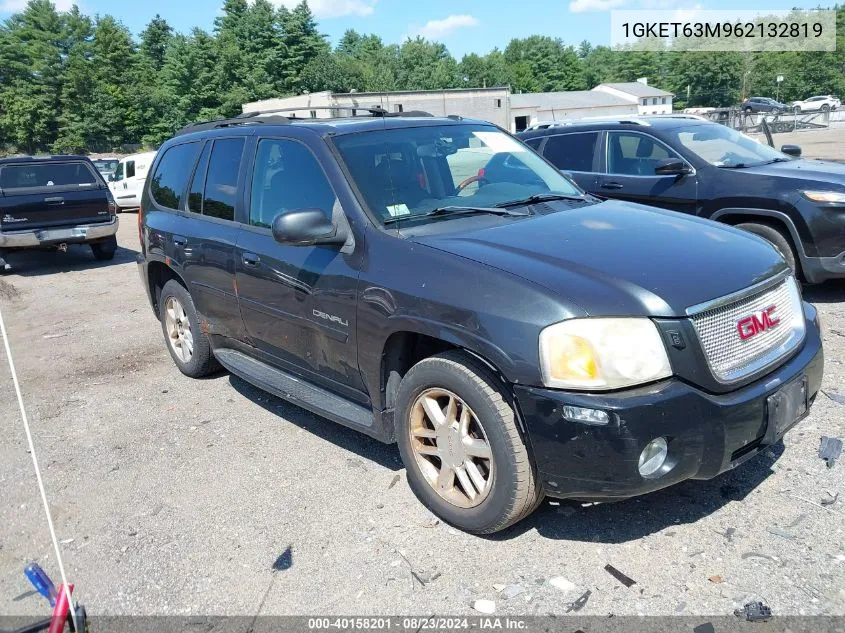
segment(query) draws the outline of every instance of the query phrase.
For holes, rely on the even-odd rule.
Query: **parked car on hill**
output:
[[[814,96],[804,100],[791,102],[792,107],[795,112],[807,112],[830,111],[835,110],[842,106],[839,98],[828,95],[823,96]]]
[[[22,250],[41,249],[65,249],[68,244],[89,244],[96,259],[105,260],[113,258],[117,245],[115,236],[118,226],[115,203],[103,179],[90,160],[83,156],[47,156],[43,157],[20,157],[0,159],[0,271],[8,267],[6,259],[10,253]]]
[[[806,415],[822,383],[823,355],[816,309],[802,301],[799,287],[781,255],[765,241],[729,226],[624,201],[604,201],[585,193],[527,146],[491,124],[457,117],[404,116],[373,109],[374,117],[313,120],[270,115],[248,116],[190,126],[161,147],[144,191],[140,212],[140,274],[174,363],[187,376],[200,377],[222,366],[258,387],[382,441],[398,443],[411,489],[441,519],[473,533],[494,533],[530,514],[545,496],[608,501],[642,494],[691,478],[713,478],[763,451]]]
[[[521,133],[520,137],[559,168],[566,171],[583,189],[596,195],[661,207],[723,222],[759,235],[774,245],[797,273],[810,283],[845,276],[845,164],[801,159],[798,146],[784,146],[780,152],[725,126],[694,117],[676,115],[611,121],[587,121],[564,128]]]

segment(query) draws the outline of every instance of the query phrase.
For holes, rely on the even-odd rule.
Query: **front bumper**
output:
[[[34,229],[19,231],[0,232],[0,248],[5,249],[35,248],[39,247],[65,243],[69,244],[91,242],[109,237],[116,234],[118,229],[118,219],[115,215],[109,222],[68,227],[41,229]]]
[[[820,389],[823,371],[823,350],[814,307],[806,305],[807,334],[802,347],[789,361],[759,380],[730,393],[710,394],[675,378],[639,388],[604,394],[588,394],[521,386],[513,388],[525,424],[541,482],[549,496],[593,501],[623,499],[660,489],[687,479],[709,479],[735,467],[762,451],[772,440],[779,441],[783,434],[767,438],[767,398],[792,380],[806,374],[810,405]],[[668,437],[670,470],[657,479],[643,478],[638,471],[638,458],[646,444],[657,437]],[[564,419],[561,412],[564,405],[600,409],[611,413],[612,422],[606,426],[591,426]]]

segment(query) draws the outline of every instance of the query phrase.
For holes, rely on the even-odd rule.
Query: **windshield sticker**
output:
[[[393,205],[389,205],[386,207],[390,216],[394,217],[401,216],[410,215],[411,213],[407,205],[403,203]]]
[[[472,134],[484,143],[484,144],[496,153],[518,153],[527,152],[527,149],[514,139],[500,132],[483,132],[477,131]]]

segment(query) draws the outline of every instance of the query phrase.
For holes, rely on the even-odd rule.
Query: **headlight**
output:
[[[643,318],[580,318],[565,321],[549,326],[541,332],[539,341],[541,369],[545,385],[549,387],[591,390],[605,390],[625,387],[669,377],[672,373],[666,351],[657,328],[650,320]]]
[[[845,192],[831,191],[820,191],[806,190],[801,192],[805,197],[814,202],[835,203],[845,204]]]

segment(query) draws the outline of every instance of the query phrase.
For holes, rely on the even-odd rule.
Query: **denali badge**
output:
[[[333,322],[341,325],[348,328],[348,322],[340,317],[335,315],[331,315],[321,311],[314,309],[312,311],[313,316]]]
[[[776,326],[780,323],[780,318],[774,316],[776,309],[776,305],[772,305],[762,311],[742,319],[737,322],[737,328],[740,339],[745,340],[749,339],[767,330]]]

